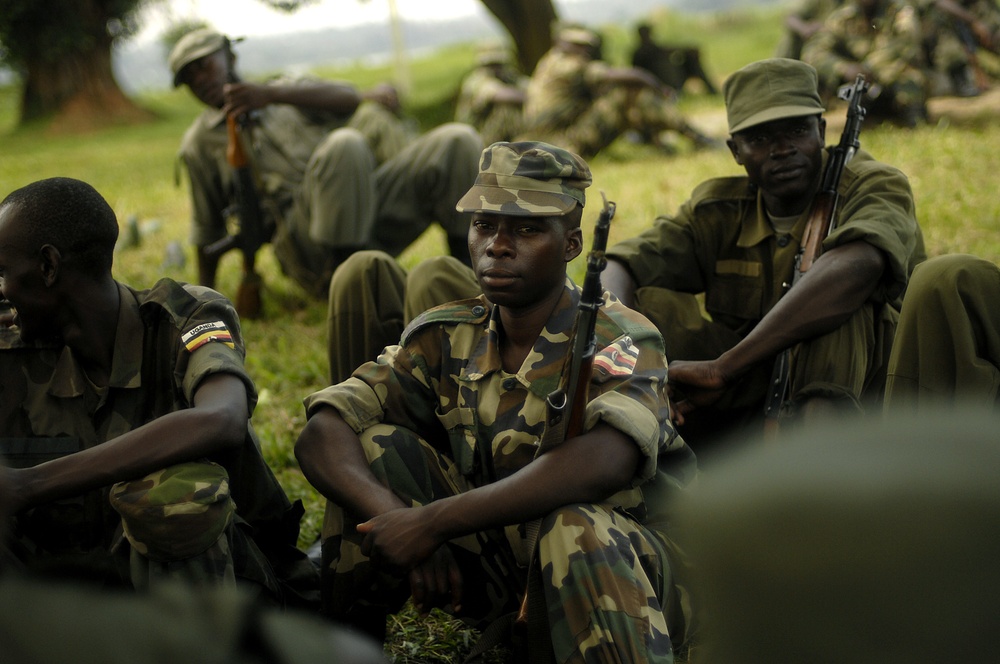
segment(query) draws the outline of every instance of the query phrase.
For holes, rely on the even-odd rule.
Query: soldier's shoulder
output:
[[[704,181],[695,187],[690,198],[690,203],[695,206],[720,201],[748,200],[755,198],[749,179],[745,176],[730,176],[714,178]]]
[[[226,297],[214,290],[200,285],[178,282],[169,278],[163,278],[156,282],[151,288],[141,291],[134,290],[141,310],[147,314],[154,310],[161,311],[177,322],[186,321],[207,305],[211,305],[220,312],[231,312],[235,316],[232,304]]]
[[[661,334],[652,322],[641,313],[622,304],[615,296],[606,291],[604,303],[600,310],[596,332],[597,341],[600,346],[605,346],[624,336],[629,336],[635,343],[651,342],[662,351],[664,346]]]
[[[490,307],[482,296],[455,301],[438,306],[424,312],[412,320],[403,331],[401,343],[406,344],[419,332],[428,328],[441,325],[449,326],[466,324],[483,325],[489,317]]]

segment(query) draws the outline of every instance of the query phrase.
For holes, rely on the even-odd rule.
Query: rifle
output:
[[[603,302],[601,275],[607,264],[605,253],[610,224],[616,209],[615,202],[609,202],[602,192],[603,206],[596,225],[591,250],[587,257],[587,268],[572,334],[572,345],[566,358],[560,384],[546,399],[547,411],[546,429],[539,444],[536,456],[571,438],[583,433],[585,408],[589,395],[590,380],[596,351],[596,323],[598,311]],[[534,555],[540,519],[527,523],[526,536],[531,559],[529,563],[529,583],[517,617],[517,623],[527,623],[529,596],[534,597],[533,603],[543,608],[541,593],[539,575],[533,572],[535,565]]]
[[[206,246],[203,250],[206,256],[217,257],[237,247],[243,256],[243,273],[235,301],[235,308],[242,318],[259,318],[262,309],[261,294],[262,280],[255,268],[256,251],[271,237],[264,220],[251,161],[244,146],[243,135],[249,136],[251,121],[245,112],[238,117],[231,114],[226,117],[228,142],[226,155],[228,164],[233,168],[236,203],[225,210],[226,217],[235,213],[239,223],[238,233],[224,238]],[[230,82],[237,81],[231,68],[228,77]],[[231,48],[227,42],[227,51]]]
[[[860,146],[859,134],[866,111],[861,105],[861,100],[869,86],[864,76],[859,74],[854,83],[843,86],[838,90],[838,97],[849,102],[846,123],[838,145],[833,148],[824,173],[820,188],[813,201],[803,238],[795,258],[791,283],[784,283],[785,292],[794,287],[822,252],[822,243],[835,226],[835,213],[839,199],[838,188],[843,171]],[[791,372],[791,348],[786,348],[780,352],[775,361],[765,405],[765,431],[770,434],[776,432],[780,412],[789,395]]]

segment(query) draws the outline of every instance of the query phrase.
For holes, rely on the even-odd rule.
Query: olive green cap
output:
[[[210,28],[200,28],[187,33],[175,44],[168,57],[168,64],[173,75],[173,86],[177,87],[182,83],[179,79],[180,72],[187,64],[221,49],[231,41],[224,35]]]
[[[578,205],[585,206],[585,189],[593,182],[590,168],[581,157],[564,149],[538,141],[498,142],[486,147],[481,156],[479,173],[474,184],[455,206],[459,212],[491,212],[516,216],[552,216],[566,214]]]
[[[799,60],[784,58],[773,58],[752,63],[731,74],[725,82],[723,88],[730,134],[761,124],[780,119],[820,114],[825,110],[818,93],[818,74],[812,66]]]

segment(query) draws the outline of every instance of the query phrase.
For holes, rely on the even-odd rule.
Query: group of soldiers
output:
[[[802,521],[834,524],[841,495],[818,482],[831,463],[852,478],[850,497],[866,496],[885,477],[851,473],[876,457],[895,470],[900,492],[918,476],[925,496],[946,493],[956,482],[882,438],[846,457],[836,442],[824,446],[830,464],[780,457],[740,459],[739,468],[706,465],[701,482],[696,457],[759,438],[775,357],[790,350],[787,393],[779,402],[779,434],[791,447],[832,424],[973,399],[986,409],[997,401],[1000,270],[966,255],[927,261],[907,175],[861,150],[839,168],[833,229],[807,271],[797,261],[832,154],[827,145],[823,72],[797,58],[774,58],[746,64],[723,81],[729,151],[744,174],[707,180],[676,211],[657,217],[645,232],[589,256],[604,289],[582,289],[567,276],[567,265],[584,252],[581,222],[593,176],[588,160],[628,129],[678,132],[699,145],[707,141],[678,115],[666,88],[649,73],[603,64],[593,31],[565,27],[527,85],[509,74],[509,104],[524,106],[515,135],[488,142],[466,122],[447,123],[419,136],[407,131],[391,89],[303,79],[253,83],[240,78],[230,38],[209,28],[193,31],[176,43],[168,62],[176,86],[186,86],[206,107],[182,139],[180,155],[189,177],[199,285],[164,279],[141,291],[111,277],[119,222],[101,194],[80,179],[51,178],[17,189],[0,202],[0,443],[8,468],[0,468],[0,510],[11,514],[2,565],[40,575],[82,576],[95,585],[148,591],[148,604],[125,596],[91,606],[90,636],[102,644],[142,642],[150,613],[173,612],[231,635],[207,661],[380,660],[387,618],[410,599],[421,612],[440,607],[488,635],[502,634],[518,661],[668,662],[692,641],[727,661],[758,661],[755,643],[781,641],[783,623],[760,629],[766,610],[746,611],[748,596],[807,624],[809,639],[788,639],[796,662],[820,658],[875,616],[914,653],[940,646],[936,631],[902,624],[918,604],[902,584],[871,612],[852,611],[850,581],[875,578],[898,536],[914,542],[914,568],[922,571],[949,551],[918,513],[897,523],[861,506],[852,515],[875,552],[837,558],[846,581],[822,596],[776,590],[803,584],[796,568],[752,567],[774,551],[760,535],[800,503],[777,490],[793,481],[818,487]],[[213,289],[219,257],[208,248],[224,238],[237,180],[227,154],[234,141],[252,155],[255,186],[278,263],[306,291],[328,300],[329,386],[304,398],[307,421],[294,447],[303,474],[327,500],[318,562],[295,546],[303,505],[289,500],[264,460],[251,420],[258,389],[244,367],[245,344],[234,304]],[[80,611],[92,594],[4,574],[0,584],[7,598],[38,594]],[[210,642],[201,630],[157,632],[159,641],[116,650],[131,663]],[[450,252],[405,271],[395,257],[433,222],[445,229]],[[997,589],[990,575],[958,568],[939,585],[962,597]],[[60,639],[20,639],[10,649],[24,661],[61,661]],[[971,504],[989,514],[997,498],[986,488],[959,505],[935,503],[943,523]],[[773,501],[740,513],[741,527],[758,536],[734,541],[731,509],[752,497]],[[825,561],[830,544],[819,535],[798,542],[804,560]],[[982,629],[963,641],[974,655],[993,652]],[[962,610],[937,607],[933,616],[958,625]],[[95,661],[119,661],[111,647],[93,650]],[[501,68],[504,59],[484,54],[480,65]],[[572,94],[593,85],[587,107]]]
[[[887,116],[908,127],[927,120],[927,98],[935,96],[975,97],[991,86],[991,77],[997,73],[984,66],[984,60],[1000,53],[1000,10],[994,0],[805,0],[786,20],[787,33],[775,54],[781,57],[799,58],[817,67],[825,94],[832,95],[840,85],[851,82],[857,74],[864,74],[876,87],[871,111],[875,115]]]

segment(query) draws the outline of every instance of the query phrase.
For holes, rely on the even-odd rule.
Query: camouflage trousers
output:
[[[542,518],[537,541],[537,555],[554,655],[557,662],[613,661],[671,662],[673,658],[667,607],[676,603],[668,554],[669,545],[662,537],[608,506],[593,504],[570,504]],[[463,574],[463,609],[455,616],[479,630],[518,608],[526,585],[528,555],[524,523],[496,530],[473,533],[446,543]],[[398,611],[409,596],[408,581],[377,570],[361,552],[355,517],[328,502],[324,521],[322,587],[324,612],[337,619],[355,622],[358,616],[386,615]],[[378,424],[361,435],[363,447],[374,475],[408,504],[417,506],[474,489],[474,485],[459,473],[455,463],[417,435],[400,427]]]
[[[640,88],[632,86],[612,85],[602,92],[566,126],[548,126],[542,125],[526,128],[526,136],[530,135],[533,140],[543,140],[575,152],[585,159],[591,158],[625,132],[633,130],[647,136],[655,137],[666,131],[674,131],[690,137],[695,133],[670,99],[660,92],[651,88]]]

